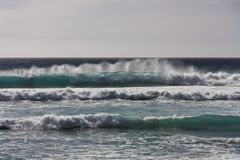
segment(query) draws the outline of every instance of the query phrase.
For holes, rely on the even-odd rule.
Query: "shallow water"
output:
[[[51,127],[47,128],[32,128],[32,123],[24,126],[0,131],[0,143],[1,147],[0,154],[0,158],[5,159],[63,159],[213,159],[217,158],[228,159],[238,159],[240,155],[240,136],[239,131],[233,131],[225,129],[217,130],[210,130],[203,128],[199,130],[191,130],[183,128],[168,127],[166,128],[159,126],[156,128],[137,128],[133,126],[129,128],[119,128],[118,126],[85,128],[78,127],[65,129]],[[42,117],[48,115],[54,117],[65,116],[72,117],[82,115],[96,115],[100,116],[115,115],[131,118],[152,117],[169,117],[173,118],[180,117],[202,115],[225,115],[240,116],[240,105],[238,101],[194,101],[170,100],[133,101],[116,99],[118,100],[96,100],[80,101],[76,100],[52,101],[21,101],[1,102],[0,107],[0,116],[4,119],[29,119],[34,122],[36,117]],[[62,123],[68,125],[72,123]]]
[[[4,131],[0,133],[1,137],[1,149],[0,158],[3,159],[17,158],[28,159],[94,159],[171,159],[190,159],[194,158],[199,159],[215,159],[213,158],[223,159],[227,158],[234,159],[238,159],[240,151],[240,139],[235,137],[237,135],[225,134],[217,136],[213,135],[201,134],[194,135],[193,133],[188,133],[170,132],[158,130],[132,130],[100,129],[90,129],[88,130],[56,131],[17,131],[19,132]]]

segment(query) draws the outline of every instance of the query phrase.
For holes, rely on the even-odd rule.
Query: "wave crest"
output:
[[[93,89],[86,88],[82,88],[50,89],[0,89],[0,101],[17,101],[21,100],[38,101],[52,101],[75,100],[85,101],[88,100],[111,100],[115,99],[126,100],[172,100],[193,100],[197,101],[214,100],[240,100],[240,93],[238,87],[216,87],[194,86],[188,87],[179,86],[169,87],[148,87],[110,88],[91,88]]]
[[[140,86],[163,85],[204,85],[209,86],[240,85],[240,74],[236,73],[218,72],[208,72],[198,71],[195,67],[179,65],[177,66],[165,60],[153,59],[136,59],[129,61],[119,61],[115,63],[102,62],[98,64],[90,64],[86,63],[76,66],[67,64],[61,65],[54,65],[50,67],[41,68],[34,66],[28,69],[20,69],[2,70],[0,73],[0,87],[12,88],[23,87],[27,87],[31,88],[37,87],[41,88],[42,87],[93,87],[116,86]]]
[[[120,115],[114,114],[107,114],[101,113],[103,114],[84,115],[74,116],[64,116],[46,115],[42,117],[33,117],[21,119],[4,119],[0,120],[0,129],[30,130],[47,130],[51,129],[56,130],[68,129],[105,128],[131,129],[158,129],[156,128],[165,129],[176,129],[196,131],[208,130],[215,131],[225,131],[240,130],[240,117],[236,116],[205,115],[196,116],[188,117],[183,116],[163,117],[142,117],[144,118],[136,117],[125,117]]]

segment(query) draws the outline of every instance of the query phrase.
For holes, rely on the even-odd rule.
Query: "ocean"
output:
[[[166,160],[179,159],[240,159],[240,59],[224,59],[204,58],[200,59],[188,58],[177,59],[141,58],[68,58],[56,59],[52,58],[44,59],[17,58],[15,59],[0,59],[0,159],[17,159],[21,160],[30,159],[55,159],[59,160],[72,159],[145,159],[162,159]]]

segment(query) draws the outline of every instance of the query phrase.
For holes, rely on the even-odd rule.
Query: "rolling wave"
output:
[[[170,87],[148,87],[110,88],[70,88],[62,89],[58,88],[50,89],[0,89],[0,101],[17,101],[21,100],[38,101],[52,101],[75,100],[85,101],[88,100],[114,100],[112,99],[129,100],[133,101],[136,100],[190,100],[198,101],[215,100],[240,100],[240,92],[238,87],[217,87],[195,86],[188,87],[184,86],[172,86]]]
[[[230,73],[218,71],[219,72],[207,72],[199,71],[195,68],[190,66],[177,66],[172,64],[166,60],[150,59],[136,59],[129,61],[119,61],[115,63],[102,62],[98,64],[90,64],[86,63],[76,66],[67,64],[61,65],[53,65],[49,67],[42,68],[33,66],[33,67],[27,69],[22,68],[7,70],[1,70],[0,75],[0,88],[40,88],[63,87],[107,87],[111,86],[115,87],[130,86],[135,86],[178,85],[194,85],[217,86],[223,86],[227,85],[229,86],[240,85],[240,73]]]
[[[129,129],[175,129],[195,131],[235,131],[240,130],[240,117],[236,116],[210,115],[204,115],[184,117],[185,116],[161,117],[142,117],[144,118],[136,117],[125,117],[120,115],[114,114],[106,114],[103,113],[99,114],[88,115],[70,116],[65,116],[47,115],[40,117],[33,117],[18,119],[0,119],[0,129],[27,130],[52,130],[73,129],[96,128],[106,128]]]
[[[141,86],[178,86],[183,85],[187,86],[192,85],[215,86],[240,86],[240,74],[216,73],[199,74],[197,73],[176,73],[172,74],[170,73],[166,74],[160,73],[144,73],[122,72],[114,72],[112,73],[102,73],[96,74],[92,73],[72,75],[43,75],[26,77],[12,76],[0,76],[0,88],[43,88],[66,87],[104,87]]]

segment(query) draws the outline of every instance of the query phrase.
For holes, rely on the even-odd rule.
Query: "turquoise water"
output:
[[[238,101],[203,101],[161,100],[139,101],[117,100],[94,100],[86,101],[67,100],[63,101],[26,101],[4,102],[0,103],[0,115],[4,120],[19,119],[29,119],[28,123],[20,124],[15,124],[23,126],[0,131],[0,142],[1,146],[0,155],[1,159],[13,159],[17,158],[22,159],[102,159],[192,159],[208,159],[223,158],[238,159],[240,155],[240,135],[238,130],[231,130],[229,125],[234,124],[235,129],[239,129],[239,121],[222,119],[227,115],[234,117],[240,116],[240,106]],[[205,128],[214,120],[210,118],[207,123],[197,119],[192,121],[181,123],[182,127],[161,127],[161,123],[157,128],[143,128],[136,126],[125,128],[114,126],[105,128],[101,127],[83,128],[79,127],[66,129],[56,128],[49,126],[45,129],[41,128],[33,128],[29,121],[33,122],[37,121],[35,117],[42,117],[47,115],[53,117],[63,116],[62,120],[67,117],[76,117],[80,115],[97,116],[103,117],[107,115],[126,117],[129,119],[139,118],[168,117],[175,118],[175,124],[184,117],[188,117],[206,115],[221,115],[224,117],[217,117],[221,120],[209,128]],[[106,125],[106,121],[112,122],[112,119],[105,119],[104,123],[100,119],[98,122]],[[192,128],[185,127],[190,123],[195,126]],[[69,121],[68,123],[62,123],[62,125],[72,125]],[[124,121],[124,123],[131,123],[131,121]],[[134,125],[141,125],[140,121]],[[217,126],[217,129],[211,129]]]
[[[59,160],[72,159],[165,159],[240,159],[240,80],[239,59],[136,59],[0,59],[0,159],[55,159]]]

